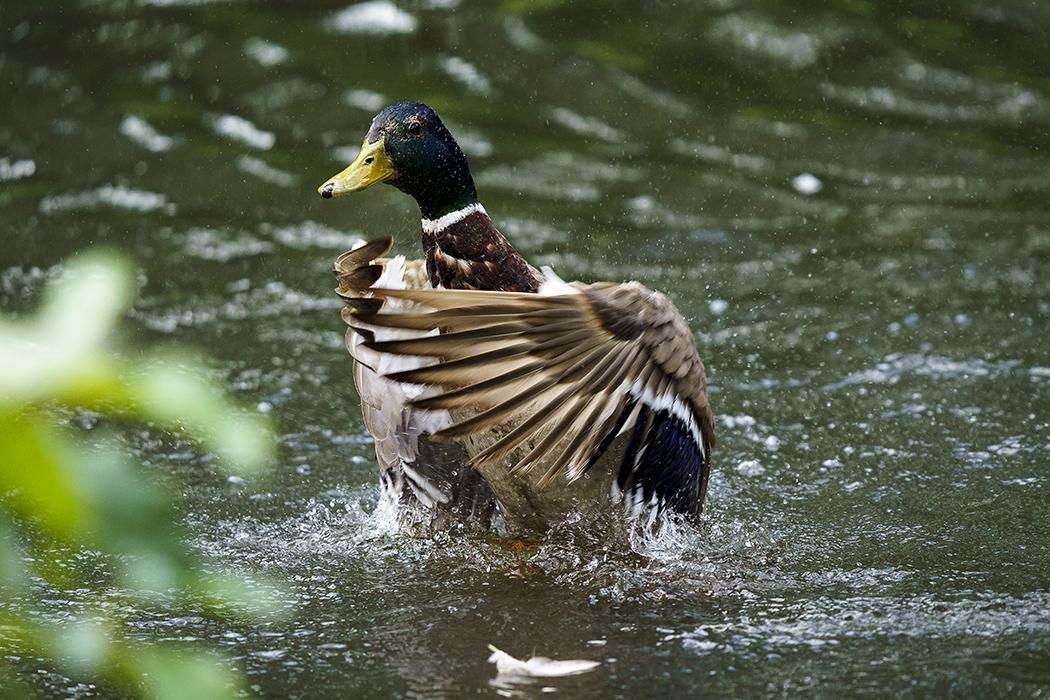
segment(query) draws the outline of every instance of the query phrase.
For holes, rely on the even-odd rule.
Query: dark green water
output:
[[[438,1],[372,6],[365,17],[331,2],[84,1],[5,4],[0,8],[0,297],[4,311],[26,311],[52,265],[93,244],[128,250],[141,267],[142,297],[130,318],[147,339],[194,344],[209,356],[237,396],[280,419],[283,451],[265,487],[230,481],[162,439],[131,440],[158,475],[182,478],[195,547],[227,566],[288,582],[292,622],[246,629],[161,617],[142,624],[143,639],[210,639],[245,667],[260,696],[278,698],[541,696],[610,698],[861,696],[1040,697],[1050,693],[1050,57],[1050,9],[1026,2],[559,3]],[[405,98],[429,103],[442,115],[470,157],[482,201],[499,226],[534,264],[551,264],[564,279],[638,280],[669,293],[690,321],[709,370],[720,441],[705,523],[699,532],[668,531],[624,554],[587,544],[541,546],[525,578],[507,576],[518,560],[494,541],[459,537],[417,540],[389,535],[373,517],[378,469],[357,408],[330,269],[334,258],[357,238],[393,234],[402,253],[418,250],[418,213],[410,199],[387,187],[325,203],[314,189],[350,161],[377,109]],[[493,686],[487,643],[514,654],[602,660],[588,675],[510,689]],[[91,697],[95,692],[57,676],[40,676],[52,697]]]

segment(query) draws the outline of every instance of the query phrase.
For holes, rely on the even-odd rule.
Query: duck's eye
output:
[[[407,128],[409,134],[413,136],[418,136],[423,132],[422,125],[418,122],[414,122],[409,124]]]

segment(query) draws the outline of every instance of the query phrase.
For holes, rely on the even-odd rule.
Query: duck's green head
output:
[[[386,108],[375,117],[358,156],[349,167],[323,184],[318,191],[325,199],[362,190],[376,183],[385,182],[414,197],[419,205],[424,218],[432,220],[477,202],[477,195],[465,156],[450,133],[433,110],[420,103],[404,102]]]

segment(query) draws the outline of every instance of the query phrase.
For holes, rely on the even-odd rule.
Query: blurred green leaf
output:
[[[0,669],[0,700],[23,700],[28,697],[24,687],[14,678]]]
[[[29,322],[0,321],[0,402],[14,404],[51,400],[76,405],[123,398],[116,365],[118,361],[108,352],[116,321],[133,299],[133,273],[127,260],[109,253],[96,253],[82,256],[69,265],[49,288],[37,317]]]
[[[85,254],[68,265],[50,288],[36,320],[25,323],[0,319],[0,410],[21,410],[28,405],[55,404],[83,407],[154,423],[171,430],[186,429],[241,470],[267,463],[274,453],[271,425],[266,417],[234,407],[207,377],[207,372],[184,353],[154,353],[147,359],[128,360],[114,346],[115,323],[133,300],[134,272],[126,259],[110,253]]]
[[[276,614],[282,610],[276,590],[229,576],[206,575],[185,549],[184,535],[169,492],[125,455],[106,429],[93,435],[87,446],[65,425],[71,412],[89,410],[120,424],[135,421],[195,438],[219,455],[218,464],[247,471],[268,463],[276,445],[267,418],[235,406],[209,377],[208,371],[183,351],[145,352],[121,348],[119,322],[135,295],[134,271],[128,259],[110,252],[92,252],[65,264],[48,289],[36,317],[18,321],[0,318],[0,640],[0,700],[26,697],[27,689],[7,680],[18,677],[20,658],[46,658],[65,674],[93,679],[135,697],[212,699],[244,697],[244,685],[227,661],[194,648],[145,643],[125,638],[126,616],[135,614],[135,605],[191,605],[196,614],[252,616]],[[70,601],[60,616],[48,615],[51,599]],[[81,580],[88,569],[93,571],[90,581]]]
[[[160,700],[186,700],[187,696],[186,677],[193,678],[194,685],[192,695],[193,700],[225,700],[233,696],[244,696],[244,682],[216,656],[196,650],[177,651],[164,648],[150,657],[143,665],[147,676],[147,685],[151,696]]]
[[[129,382],[130,398],[143,412],[145,417],[170,427],[185,427],[190,434],[199,436],[208,444],[238,467],[249,468],[266,463],[273,455],[273,440],[258,440],[260,434],[269,435],[269,421],[264,416],[237,408],[228,402],[220,390],[206,378],[187,356],[170,353],[155,358],[147,370]]]
[[[54,535],[68,537],[73,536],[78,528],[91,520],[87,505],[81,497],[75,475],[67,473],[64,467],[74,459],[68,439],[51,426],[44,425],[40,415],[29,412],[2,412],[0,416],[0,492],[7,494],[8,502],[15,514],[23,518],[34,517]]]

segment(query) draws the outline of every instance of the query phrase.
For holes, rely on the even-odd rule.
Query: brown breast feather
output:
[[[437,232],[423,232],[423,247],[426,255],[427,269],[433,286],[449,289],[470,289],[492,291],[537,292],[543,277],[531,267],[502,234],[493,225],[490,218],[482,212],[473,212],[459,221]]]

